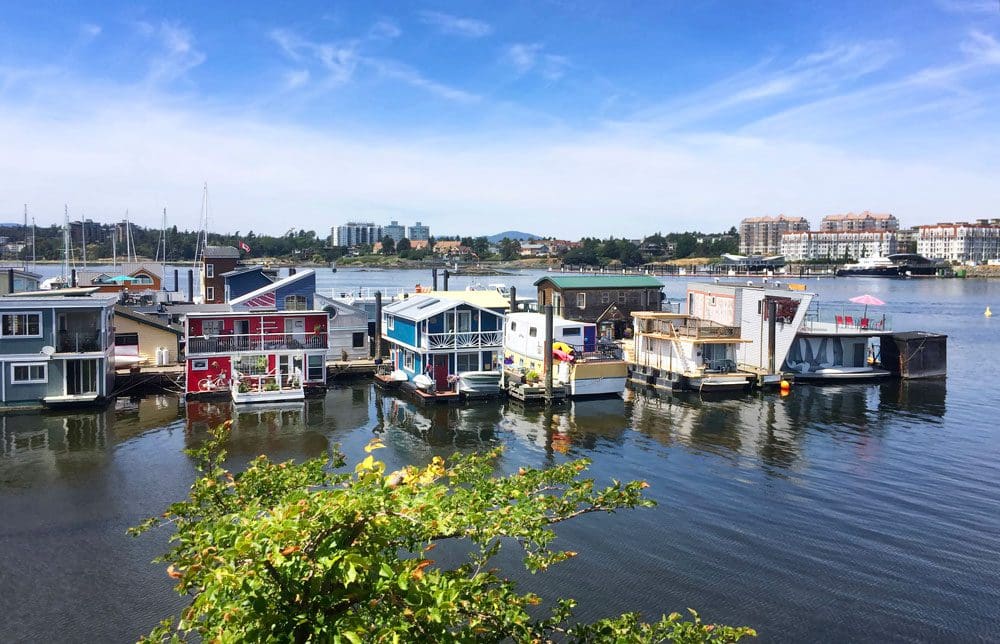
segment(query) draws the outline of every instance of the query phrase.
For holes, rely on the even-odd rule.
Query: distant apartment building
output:
[[[354,248],[365,245],[370,245],[382,239],[384,235],[384,228],[371,222],[348,222],[340,226],[332,227],[331,232],[331,241],[333,246],[349,248]]]
[[[805,232],[789,232],[782,235],[779,253],[789,261],[829,260],[835,262],[847,259],[856,260],[867,257],[882,257],[898,252],[898,240],[895,231],[867,231],[833,232],[825,231]]]
[[[389,225],[383,227],[382,232],[382,236],[392,238],[394,243],[398,243],[405,235],[406,230],[404,226],[399,224],[397,220],[392,220]]]
[[[914,226],[909,228],[902,228],[896,231],[897,241],[899,252],[911,253],[916,251],[917,236],[919,231],[918,227]]]
[[[416,241],[425,241],[429,240],[430,234],[429,226],[422,225],[421,221],[417,221],[414,225],[408,227],[407,232],[407,237],[411,242]]]
[[[1000,259],[1000,219],[981,219],[974,222],[940,223],[932,225],[919,226],[917,236],[917,252],[925,257],[950,261],[982,263]]]
[[[867,231],[895,231],[899,229],[899,222],[894,215],[886,213],[872,213],[868,210],[858,213],[835,214],[823,217],[820,227],[820,232],[844,232]]]
[[[809,223],[804,217],[772,216],[753,217],[742,220],[739,227],[740,247],[740,253],[744,255],[756,255],[767,256],[776,255],[781,252],[782,235],[791,232],[804,232],[809,230]]]

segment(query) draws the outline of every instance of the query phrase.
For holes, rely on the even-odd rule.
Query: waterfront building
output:
[[[225,281],[224,274],[234,270],[239,265],[240,251],[232,246],[206,246],[204,250],[202,271],[201,272],[202,281],[201,285],[202,303],[209,304],[221,304],[225,302]]]
[[[771,256],[780,254],[781,237],[783,233],[808,231],[810,227],[808,221],[802,217],[791,217],[783,215],[746,218],[740,222],[739,230],[740,246],[740,254],[747,255]]]
[[[246,294],[274,283],[277,274],[275,270],[256,265],[257,266],[240,266],[221,275],[224,281],[224,301],[229,302]]]
[[[371,245],[381,240],[384,236],[383,227],[372,222],[348,222],[342,225],[333,227],[331,231],[331,244],[336,247],[355,248],[360,246]]]
[[[549,244],[544,243],[526,242],[521,244],[521,248],[520,255],[523,257],[548,257],[551,251]]]
[[[99,292],[108,293],[133,293],[158,291],[162,289],[162,265],[146,262],[127,262],[118,264],[110,271],[75,270],[75,286],[84,287],[97,287]]]
[[[430,237],[430,231],[429,226],[423,225],[419,220],[413,225],[408,227],[407,232],[407,236],[411,243],[415,241],[428,241]]]
[[[409,383],[422,376],[428,379],[432,389],[438,393],[457,392],[459,377],[463,372],[496,371],[499,365],[499,354],[503,345],[503,314],[491,309],[475,305],[462,299],[442,298],[421,294],[391,303],[382,310],[382,337],[390,346],[390,362],[394,369],[404,372]]]
[[[0,406],[81,404],[102,402],[112,393],[114,384],[114,369],[113,358],[115,343],[113,318],[116,295],[98,293],[93,288],[58,291],[19,293],[0,297]]]
[[[692,318],[709,321],[727,327],[737,327],[740,344],[735,348],[734,359],[739,370],[760,374],[767,383],[775,384],[780,378],[780,369],[799,330],[806,318],[808,309],[815,295],[807,291],[764,285],[743,285],[708,283],[690,283],[686,294],[687,314]],[[775,311],[773,345],[771,339],[769,310],[773,302]]]
[[[154,365],[160,366],[177,364],[180,354],[180,343],[183,336],[182,328],[164,322],[155,317],[141,313],[117,304],[114,308],[114,329],[116,366],[125,366],[133,364]],[[166,353],[160,357],[157,352],[163,349]]]
[[[898,252],[897,236],[894,231],[871,231],[832,232],[792,232],[783,234],[781,240],[781,254],[789,261],[827,260],[833,262],[849,259],[856,259],[872,257],[883,257]]]
[[[640,275],[567,275],[546,276],[536,281],[538,303],[540,307],[549,304],[553,305],[555,314],[567,319],[596,324],[600,336],[605,337],[621,338],[632,322],[632,312],[637,311],[661,311],[663,283],[652,277]]]
[[[917,236],[917,252],[926,257],[964,263],[987,263],[1000,259],[1000,219],[980,219],[975,222],[941,223],[931,225],[919,226]]]
[[[866,210],[860,213],[833,214],[823,217],[820,227],[820,232],[846,232],[869,231],[895,231],[899,229],[899,222],[894,215],[886,213],[872,213]]]
[[[42,279],[41,275],[27,270],[23,268],[5,267],[0,268],[0,295],[4,295],[12,293],[34,291],[38,290]]]
[[[405,235],[406,230],[404,226],[399,224],[397,220],[392,220],[389,225],[383,227],[382,237],[390,237],[394,243],[398,243]]]
[[[369,339],[370,335],[369,317],[366,309],[360,306],[354,306],[343,301],[327,297],[317,293],[315,297],[315,308],[324,310],[328,315],[328,358],[332,360],[346,360],[365,359],[371,356]]]

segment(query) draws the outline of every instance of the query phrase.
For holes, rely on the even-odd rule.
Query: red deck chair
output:
[[[845,319],[845,325],[848,326],[852,326],[854,325],[854,321],[852,316],[846,316]]]
[[[843,316],[838,315],[834,317],[836,321],[836,326],[843,326],[844,324],[844,320]]]
[[[868,329],[869,328],[870,320],[867,318],[861,318],[859,324],[860,324],[860,328],[864,329]]]

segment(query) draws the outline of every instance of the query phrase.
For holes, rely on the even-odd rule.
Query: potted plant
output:
[[[266,383],[264,387],[264,391],[270,392],[279,391],[279,386],[277,382],[272,381]]]

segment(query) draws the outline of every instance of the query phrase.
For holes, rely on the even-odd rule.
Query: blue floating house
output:
[[[225,298],[226,303],[239,298],[249,293],[268,286],[274,282],[275,272],[259,265],[254,266],[239,266],[235,269],[221,274],[224,280]]]
[[[60,291],[21,293],[0,297],[0,407],[100,403],[110,395],[114,385],[114,357],[115,339],[113,319],[118,294],[98,294],[96,288],[75,288]]]
[[[433,379],[437,392],[454,390],[457,377],[464,372],[488,371],[497,369],[503,344],[503,313],[458,299],[448,299],[425,295],[416,295],[393,303],[383,308],[382,338],[390,344],[390,359],[395,368],[404,371],[411,382],[417,376],[423,374]]]
[[[282,279],[268,283],[256,289],[229,300],[232,311],[310,311],[315,310],[316,275],[312,269],[306,269],[292,274]]]

